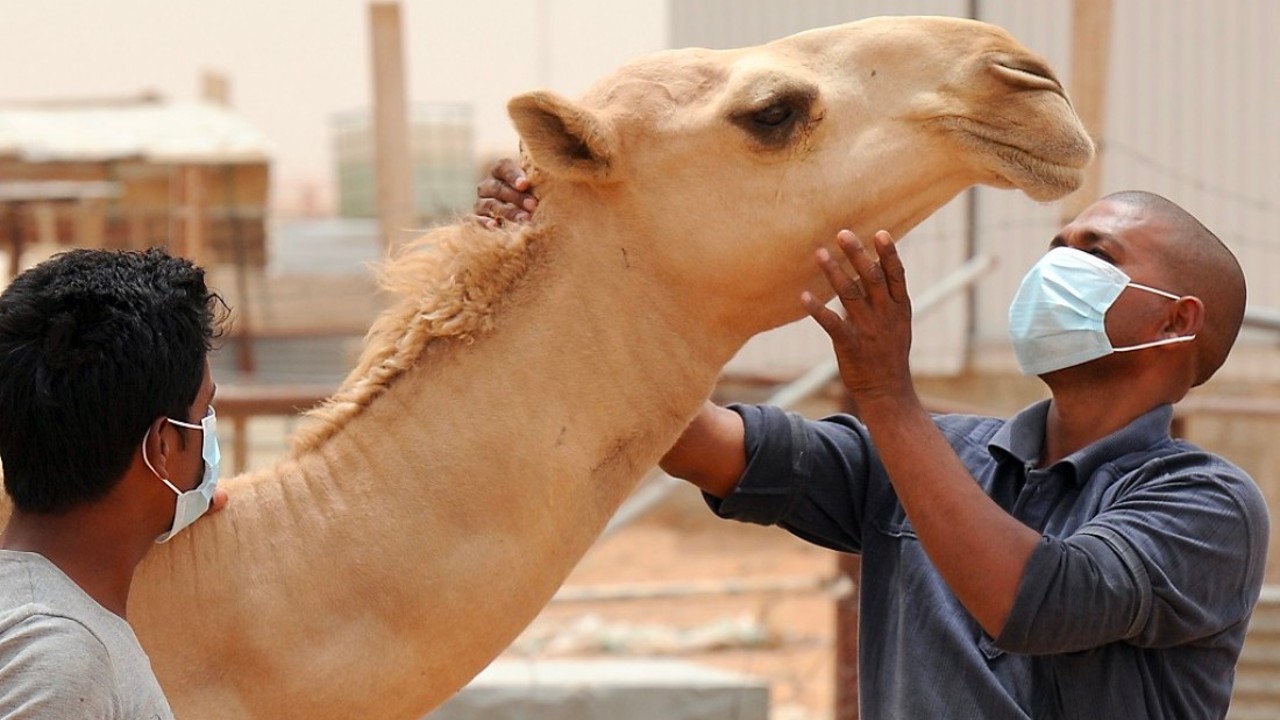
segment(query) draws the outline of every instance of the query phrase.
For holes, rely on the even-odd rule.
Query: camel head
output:
[[[598,245],[606,274],[643,269],[678,298],[681,310],[724,332],[729,345],[803,315],[797,296],[805,289],[830,296],[811,258],[819,245],[832,243],[837,230],[846,226],[865,236],[884,228],[899,237],[968,186],[979,184],[1019,189],[1036,201],[1050,201],[1077,189],[1094,148],[1051,68],[1000,28],[975,21],[936,17],[876,18],[802,33],[756,47],[721,51],[689,49],[658,53],[624,67],[574,102],[542,90],[512,98],[508,109],[522,139],[523,159],[543,203],[536,223],[562,223],[583,229],[572,241]]]

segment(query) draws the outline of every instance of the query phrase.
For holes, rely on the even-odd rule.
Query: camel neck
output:
[[[683,340],[685,328],[671,327],[669,310],[645,304],[646,280],[637,268],[621,280],[606,274],[585,282],[582,273],[597,263],[564,249],[549,249],[501,301],[489,331],[472,339],[428,342],[421,353],[374,398],[322,442],[269,470],[227,481],[232,500],[225,511],[194,528],[186,544],[160,547],[156,564],[171,577],[145,583],[177,594],[136,603],[152,614],[145,627],[174,627],[181,617],[171,608],[209,601],[218,617],[206,619],[244,632],[247,644],[305,616],[308,625],[360,627],[366,641],[349,644],[342,633],[319,633],[307,643],[333,643],[333,648],[312,647],[312,652],[346,654],[376,647],[381,655],[440,658],[427,672],[439,681],[423,685],[420,665],[406,662],[404,677],[386,675],[387,665],[372,656],[342,663],[353,672],[378,672],[367,680],[409,698],[463,683],[509,643],[548,600],[638,480],[672,444],[713,386],[719,368],[708,351]],[[224,589],[251,587],[268,576],[274,586],[309,588],[278,605]],[[352,594],[350,583],[384,589]],[[337,576],[344,582],[316,583],[316,578]],[[186,547],[198,557],[175,558]],[[450,629],[463,624],[475,631],[456,633]]]

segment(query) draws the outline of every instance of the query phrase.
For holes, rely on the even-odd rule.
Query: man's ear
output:
[[[176,449],[169,441],[165,439],[162,432],[167,424],[165,417],[159,417],[151,423],[143,441],[140,452],[145,451],[145,455],[143,459],[143,468],[148,461],[152,469],[162,478],[168,479],[170,474],[167,466],[170,456]]]
[[[607,126],[588,110],[554,93],[547,91],[535,91],[513,97],[508,104],[508,112],[521,138],[524,150],[535,166],[550,174],[580,180],[606,180],[610,176],[615,158],[615,139]]]
[[[1170,336],[1189,336],[1196,335],[1202,332],[1204,324],[1204,304],[1197,296],[1183,296],[1175,302],[1170,310],[1166,330]]]

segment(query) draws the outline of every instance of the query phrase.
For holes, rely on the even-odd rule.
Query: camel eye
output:
[[[780,103],[768,107],[756,113],[752,120],[759,125],[771,128],[776,128],[782,125],[791,119],[795,114],[794,108],[788,104]]]
[[[816,90],[805,87],[775,94],[767,103],[743,110],[731,116],[731,121],[751,136],[754,141],[766,147],[779,148],[790,144],[798,129],[809,125],[811,112],[816,99]]]

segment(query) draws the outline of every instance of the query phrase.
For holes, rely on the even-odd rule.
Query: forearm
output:
[[[925,550],[952,591],[990,636],[998,637],[1013,606],[1026,565],[1041,537],[1001,508],[982,490],[912,392],[899,397],[873,401],[864,398],[860,410],[903,508]]]
[[[708,401],[687,427],[680,438],[660,461],[659,465],[668,474],[687,481],[713,496],[725,498],[735,489],[746,467],[745,432],[741,417],[734,411],[718,406]]]

